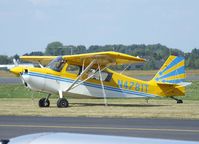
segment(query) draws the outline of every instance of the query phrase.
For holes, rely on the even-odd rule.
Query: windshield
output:
[[[66,62],[61,56],[58,56],[58,57],[51,61],[47,66],[47,68],[49,68],[55,71],[60,72],[61,71],[63,67]]]

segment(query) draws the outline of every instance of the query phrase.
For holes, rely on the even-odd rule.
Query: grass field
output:
[[[165,118],[188,119],[199,119],[199,101],[194,101],[188,100],[183,104],[176,104],[174,101],[166,99],[166,100],[151,100],[147,104],[144,99],[108,99],[109,106],[104,106],[102,99],[69,99],[70,107],[62,109],[56,107],[56,99],[51,99],[51,107],[47,108],[39,108],[37,105],[38,98],[33,100],[26,98],[27,99],[22,98],[18,99],[14,98],[15,99],[0,99],[0,115],[13,115],[36,116],[41,116],[76,117],[112,117],[135,118]]]
[[[82,116],[87,117],[114,117],[147,118],[166,118],[189,119],[199,119],[199,81],[193,81],[192,85],[187,87],[186,96],[181,98],[184,100],[184,104],[176,104],[175,101],[168,98],[156,98],[149,100],[148,104],[145,99],[108,99],[109,106],[105,108],[103,99],[86,99],[68,98],[71,107],[64,109],[60,109],[56,107],[56,103],[57,99],[56,96],[52,96],[51,101],[51,106],[48,108],[39,108],[37,104],[39,99],[40,98],[46,96],[46,94],[39,93],[37,92],[33,92],[27,89],[23,85],[9,84],[0,84],[0,115],[14,115],[37,116],[55,116],[74,117],[78,117]],[[135,72],[134,73],[130,72],[131,76],[136,74],[141,75],[153,75],[157,71],[149,71]],[[199,71],[189,71],[189,74],[194,75],[198,75]],[[2,74],[1,72],[0,76],[9,77],[6,73]]]
[[[38,116],[53,116],[76,117],[81,117],[79,116],[88,117],[111,117],[150,118],[166,118],[189,119],[199,119],[199,98],[198,94],[199,90],[199,82],[193,82],[193,84],[187,88],[187,93],[185,97],[183,97],[185,103],[177,105],[175,101],[168,98],[156,98],[149,100],[148,104],[145,99],[108,99],[109,106],[105,108],[103,99],[88,99],[68,98],[71,107],[64,109],[60,109],[56,107],[56,101],[57,99],[55,95],[51,99],[51,104],[50,108],[39,108],[37,104],[39,99],[40,98],[47,95],[36,92],[32,92],[25,88],[21,85],[13,85],[9,84],[5,85],[0,85],[0,115],[15,115]]]

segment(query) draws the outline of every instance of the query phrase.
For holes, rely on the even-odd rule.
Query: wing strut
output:
[[[77,84],[77,85],[74,86],[69,90],[73,89],[77,87],[86,81],[90,79],[97,73],[98,69],[96,69],[95,73],[94,73],[82,81]],[[108,67],[103,67],[105,68],[101,69],[101,71],[103,71]]]
[[[108,106],[107,103],[106,95],[103,82],[102,78],[101,71],[99,63],[98,62],[98,67],[100,79],[101,84],[102,88],[102,91],[104,99],[105,106]]]
[[[128,64],[124,69],[125,70],[123,70],[119,73],[121,74],[132,64]]]
[[[79,83],[77,84],[79,85],[74,86],[81,78],[84,74],[90,70],[93,65],[94,64],[96,63],[96,59],[94,59],[84,70],[84,61],[83,64],[83,69],[82,69],[83,71],[81,73],[76,79],[65,91],[67,92],[83,83],[84,82],[89,79],[96,74],[97,71],[93,74],[83,81]],[[101,68],[99,62],[98,64],[98,68],[100,79],[102,90],[103,95],[104,99],[105,106],[108,106],[107,101],[106,97],[107,99],[106,93],[104,87],[102,76],[101,72],[105,69],[108,67],[106,67],[102,69]]]
[[[72,89],[73,86],[77,83],[79,79],[81,79],[82,76],[89,70],[90,70],[90,69],[96,61],[95,58],[85,69],[85,70],[81,72],[81,73],[76,79],[66,90],[66,92],[67,92]]]

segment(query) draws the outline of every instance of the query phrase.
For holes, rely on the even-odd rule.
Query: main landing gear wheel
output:
[[[57,102],[57,107],[60,108],[67,108],[69,105],[68,101],[64,98],[59,98]]]
[[[39,103],[39,107],[49,107],[50,105],[50,101],[49,100],[45,98],[42,98],[40,99],[38,105]]]

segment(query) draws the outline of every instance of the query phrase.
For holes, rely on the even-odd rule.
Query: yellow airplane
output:
[[[82,54],[75,55],[57,56],[21,56],[20,59],[26,61],[39,63],[41,66],[40,68],[32,67],[17,66],[9,70],[13,73],[21,77],[23,84],[28,88],[32,90],[46,93],[49,95],[45,98],[41,98],[39,101],[39,107],[49,107],[50,103],[49,98],[51,94],[58,94],[59,98],[57,102],[57,107],[62,108],[70,106],[67,100],[64,96],[70,96],[71,93],[78,94],[84,96],[90,96],[94,97],[103,98],[106,105],[107,105],[106,97],[110,97],[125,98],[140,97],[144,97],[148,98],[157,96],[164,97],[169,97],[176,100],[178,104],[179,103],[183,103],[183,101],[175,97],[180,96],[185,96],[185,86],[189,85],[190,83],[185,82],[185,76],[184,57],[170,56],[169,57],[158,72],[153,79],[149,81],[145,81],[126,76],[121,73],[116,72],[108,68],[109,66],[114,65],[129,64],[136,63],[145,62],[145,59],[124,54],[116,52],[108,51],[110,52],[101,52]],[[44,67],[41,65],[47,65]]]

